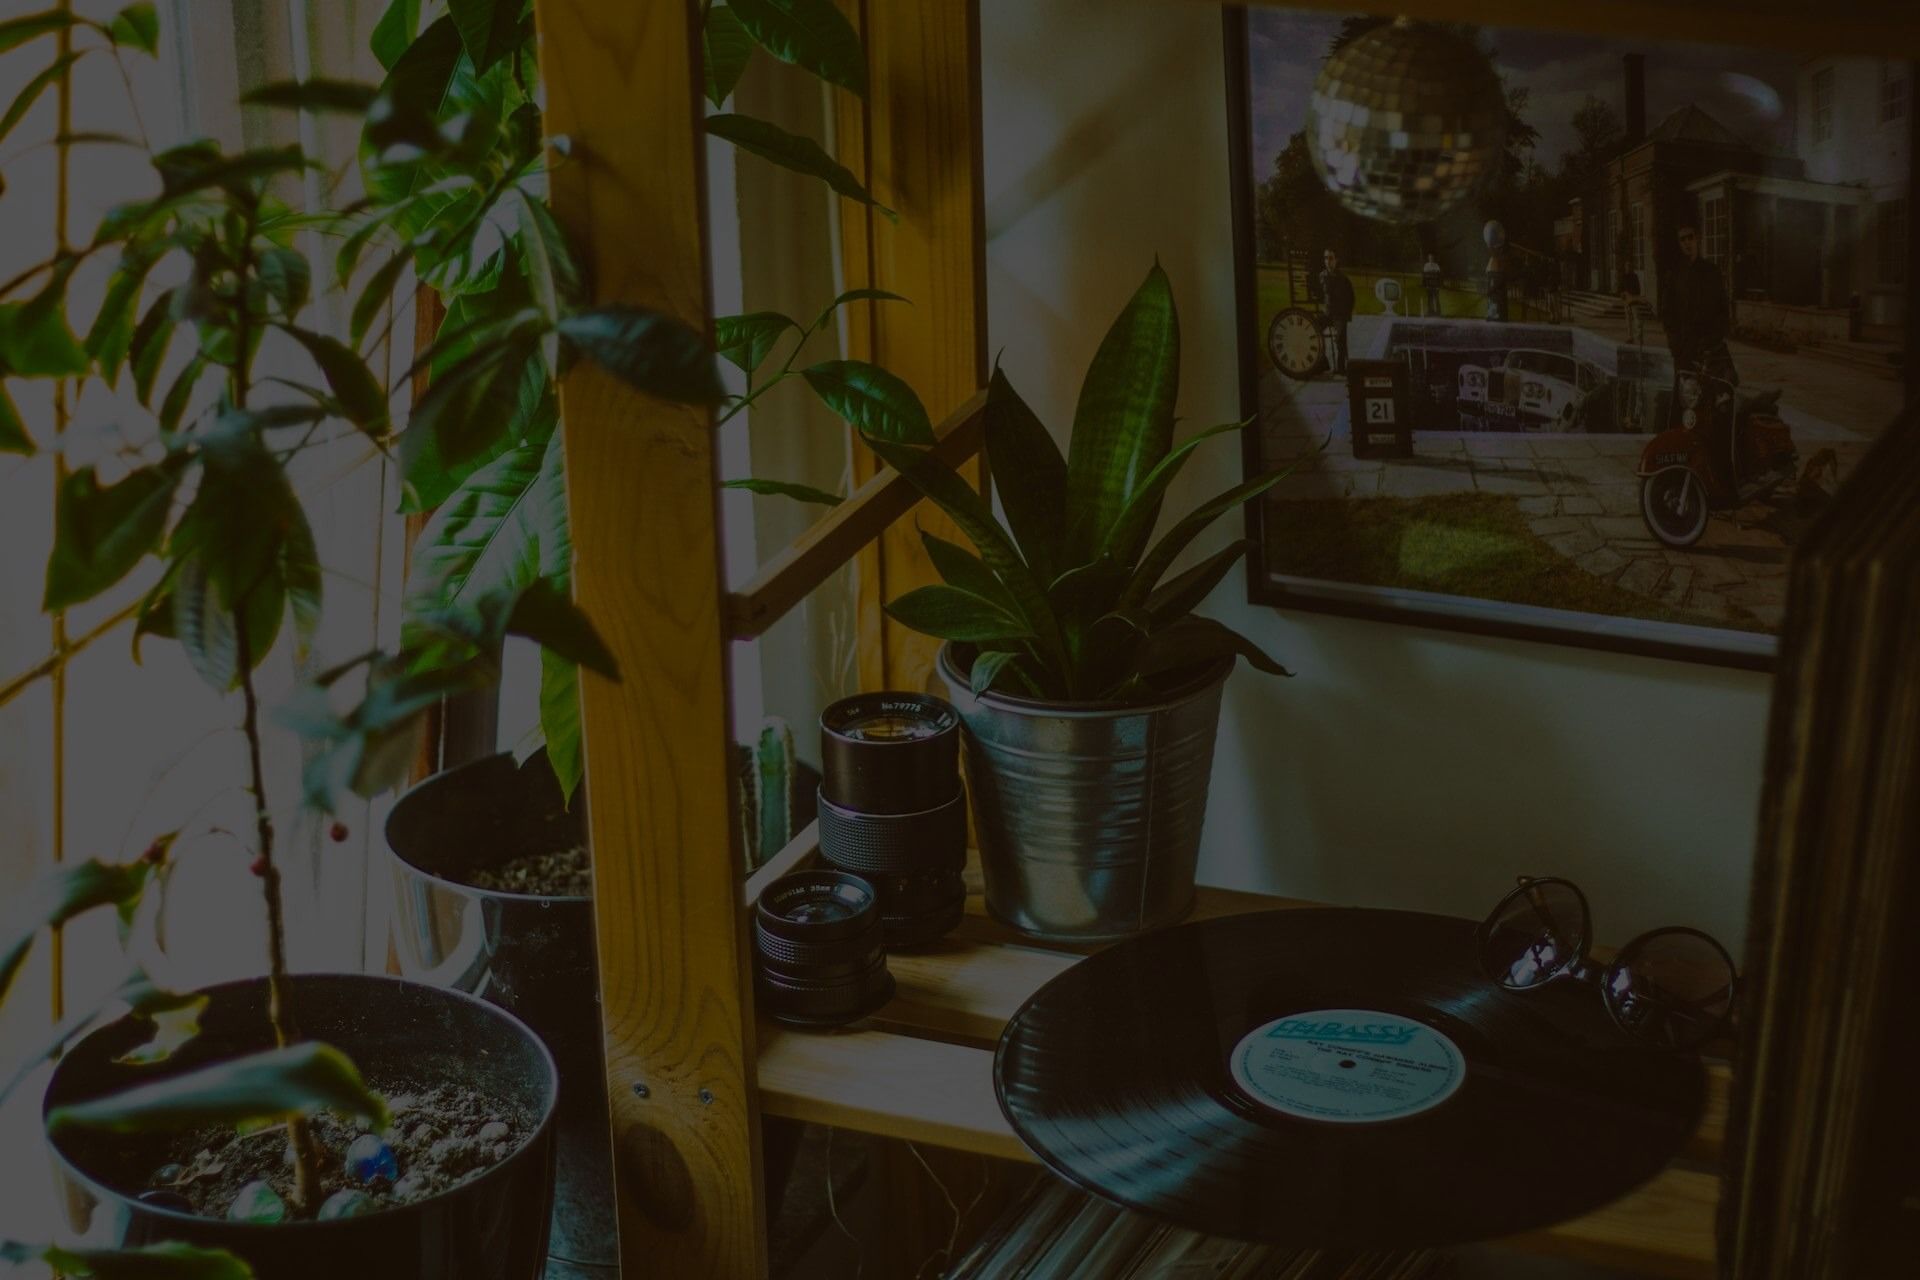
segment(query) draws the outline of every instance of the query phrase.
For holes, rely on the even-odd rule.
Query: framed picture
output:
[[[1895,60],[1252,8],[1226,10],[1243,408],[1259,428],[1246,434],[1249,475],[1311,454],[1248,512],[1250,595],[1259,602],[1765,669],[1772,664],[1792,548],[1908,397],[1907,342],[1915,305],[1914,66]]]

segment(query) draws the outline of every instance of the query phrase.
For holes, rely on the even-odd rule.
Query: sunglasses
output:
[[[1675,926],[1645,932],[1627,943],[1604,969],[1589,964],[1590,916],[1587,901],[1579,888],[1566,879],[1519,877],[1518,887],[1502,900],[1476,930],[1475,942],[1482,972],[1508,990],[1527,992],[1564,976],[1599,987],[1603,1003],[1620,1030],[1641,1041],[1669,1049],[1695,1049],[1726,1029],[1733,1008],[1737,982],[1733,961],[1717,941],[1699,930]]]

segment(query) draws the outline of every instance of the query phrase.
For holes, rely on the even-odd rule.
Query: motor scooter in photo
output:
[[[1676,549],[1691,547],[1705,534],[1711,514],[1725,516],[1795,481],[1799,460],[1790,432],[1777,410],[1781,391],[1743,392],[1729,379],[1703,365],[1680,372],[1669,409],[1669,426],[1645,444],[1636,473],[1641,479],[1640,504],[1644,522],[1659,542]]]

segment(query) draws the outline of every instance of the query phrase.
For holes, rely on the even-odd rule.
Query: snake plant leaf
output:
[[[708,132],[732,143],[741,149],[789,170],[820,179],[841,195],[873,207],[889,218],[897,220],[897,214],[877,201],[850,171],[836,161],[812,139],[789,132],[770,122],[738,114],[722,114],[708,117],[704,123]]]
[[[1179,368],[1179,334],[1175,302],[1167,276],[1157,261],[1102,340],[1084,379],[1076,410],[1068,458],[1069,564],[1090,562],[1127,506],[1171,447]]]
[[[797,483],[758,478],[746,478],[722,482],[721,487],[746,491],[766,496],[780,496],[807,503],[829,506],[838,506],[845,500],[840,496],[815,487]]]
[[[749,374],[756,372],[770,354],[781,336],[789,330],[798,330],[799,326],[790,318],[772,310],[720,317],[715,320],[715,344],[717,352],[722,358]]]
[[[1241,483],[1190,513],[1176,524],[1140,561],[1122,597],[1123,607],[1143,606],[1159,580],[1188,545],[1218,517],[1261,495],[1292,473],[1308,454],[1286,465]]]
[[[989,692],[1007,671],[1009,665],[1017,661],[1021,655],[1011,650],[994,650],[980,653],[975,657],[969,673],[969,688],[976,696]]]
[[[1019,617],[1019,606],[991,568],[977,556],[958,545],[922,530],[921,539],[933,566],[947,584],[988,601],[1015,617]]]
[[[838,360],[819,363],[801,371],[806,382],[827,406],[868,438],[910,445],[932,445],[935,441],[931,421],[917,394],[904,380],[880,367],[863,361]]]
[[[642,391],[668,401],[692,404],[716,404],[724,395],[713,357],[703,337],[670,316],[637,307],[613,306],[575,311],[557,325],[561,337],[613,375]]]
[[[1068,467],[1050,433],[1016,391],[1004,373],[996,366],[990,379],[985,410],[986,451],[1008,525],[1028,563],[1042,580],[1051,581],[1065,570],[1068,493]]]
[[[1057,670],[1064,667],[1064,646],[1046,592],[1008,535],[1002,530],[985,500],[951,468],[924,451],[880,439],[868,439],[869,447],[954,520],[1014,599],[1049,663]]]
[[[4,911],[0,911],[0,1004],[4,1004],[7,993],[39,930],[63,924],[84,912],[106,905],[114,906],[128,919],[149,881],[153,866],[143,861],[121,865],[89,860],[54,868],[16,892],[10,894]]]
[[[320,1042],[305,1042],[217,1062],[190,1072],[127,1089],[116,1094],[54,1109],[46,1116],[49,1133],[85,1129],[124,1133],[163,1132],[216,1124],[227,1125],[278,1120],[327,1108],[365,1118],[382,1130],[391,1120],[385,1102],[369,1089],[350,1060],[336,1048]]]
[[[178,456],[132,472],[113,485],[100,486],[95,468],[84,467],[64,478],[56,494],[54,546],[48,560],[42,608],[51,613],[93,598],[124,578],[144,556],[158,548],[184,467]]]
[[[1033,633],[1024,623],[987,599],[948,585],[932,585],[913,590],[884,606],[887,614],[915,631],[944,639],[974,643],[1001,643],[1030,638]]]
[[[716,108],[722,107],[734,90],[749,64],[754,47],[754,39],[730,5],[717,3],[708,12],[703,32],[704,85],[706,96]]]
[[[811,71],[820,78],[864,96],[868,86],[865,53],[857,32],[833,0],[730,0],[735,16],[756,41],[773,56]]]
[[[1202,444],[1219,435],[1243,429],[1252,419],[1222,424],[1198,433],[1167,454],[1148,474],[1109,530],[1101,548],[1101,552],[1129,565],[1136,562],[1150,537],[1166,492],[1197,448]]]
[[[1250,539],[1240,539],[1169,581],[1155,588],[1146,601],[1146,612],[1153,626],[1164,626],[1189,614],[1202,603],[1252,545]]]
[[[1250,639],[1214,619],[1188,616],[1153,632],[1145,641],[1137,665],[1137,674],[1143,677],[1179,670],[1230,655],[1244,657],[1257,669],[1268,674],[1287,676],[1292,674]]]
[[[42,1262],[63,1275],[101,1280],[253,1280],[255,1273],[245,1262],[226,1251],[172,1242],[121,1250],[108,1250],[29,1245],[0,1240],[0,1260],[12,1263]]]
[[[1068,571],[1049,586],[1048,597],[1065,641],[1071,667],[1077,670],[1087,653],[1088,634],[1094,623],[1114,610],[1128,581],[1129,567],[1103,555],[1091,563]],[[1090,691],[1070,687],[1070,696],[1086,696]]]

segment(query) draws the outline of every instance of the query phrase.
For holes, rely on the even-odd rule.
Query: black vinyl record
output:
[[[1505,991],[1477,971],[1471,922],[1429,914],[1357,909],[1301,909],[1257,913],[1178,926],[1121,943],[1075,964],[1036,993],[1006,1027],[995,1060],[999,1103],[1018,1135],[1054,1172],[1106,1199],[1207,1234],[1325,1248],[1406,1248],[1491,1238],[1546,1226],[1608,1203],[1661,1170],[1698,1126],[1705,1078],[1698,1060],[1636,1044],[1613,1024],[1593,986],[1565,979],[1528,992]]]

